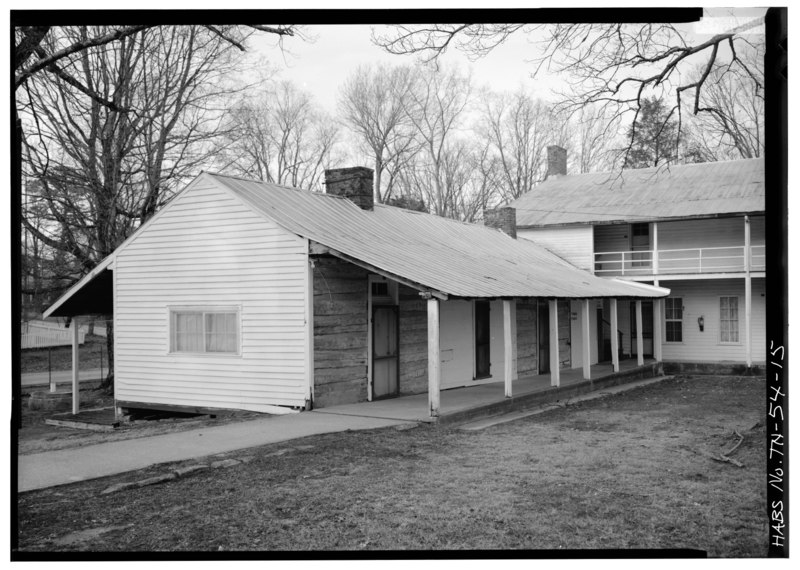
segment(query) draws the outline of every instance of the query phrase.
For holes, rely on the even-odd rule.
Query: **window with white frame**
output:
[[[239,350],[239,311],[235,308],[213,308],[209,309],[183,308],[175,308],[170,311],[171,334],[170,339],[170,352],[177,353],[212,353],[237,354]]]
[[[720,342],[727,343],[739,343],[739,326],[738,303],[738,297],[732,296],[720,297]]]
[[[665,338],[666,342],[682,342],[682,298],[671,297],[665,299],[665,317],[666,333]]]

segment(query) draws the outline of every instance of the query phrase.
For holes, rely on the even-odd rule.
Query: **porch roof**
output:
[[[51,306],[43,314],[43,318],[52,317],[76,316],[94,314],[113,314],[113,277],[111,268],[114,258],[113,254],[107,257],[89,273],[82,278],[76,283]]]

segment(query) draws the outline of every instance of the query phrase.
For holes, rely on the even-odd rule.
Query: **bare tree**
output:
[[[393,54],[420,54],[428,60],[435,59],[453,45],[478,58],[506,40],[508,36],[521,30],[541,35],[538,54],[534,59],[535,72],[543,68],[570,78],[569,90],[563,94],[561,106],[564,110],[574,111],[588,104],[595,104],[604,107],[610,119],[632,114],[632,124],[637,121],[644,99],[651,96],[662,97],[671,92],[673,99],[665,119],[677,116],[680,135],[682,100],[692,100],[691,111],[694,115],[701,111],[701,94],[715,80],[711,73],[715,66],[722,64],[738,69],[740,79],[751,83],[755,90],[760,91],[763,83],[757,68],[739,57],[739,51],[751,43],[743,32],[761,23],[757,20],[732,30],[695,42],[677,26],[669,24],[565,24],[523,26],[519,24],[455,24],[427,26],[394,26],[389,33],[373,37],[373,41]],[[698,76],[688,74],[689,69],[700,62],[704,71]]]
[[[479,133],[487,140],[488,150],[497,156],[497,165],[502,175],[498,191],[503,201],[511,201],[529,191],[546,176],[545,152],[548,145],[556,143],[554,136],[561,131],[546,105],[540,101],[535,100],[521,89],[514,93],[485,94]]]
[[[330,164],[338,138],[338,127],[334,121],[316,108],[310,95],[300,90],[291,82],[281,81],[271,86],[258,97],[245,99],[233,109],[231,129],[225,154],[230,162],[222,169],[248,177],[252,177],[278,184],[308,188],[320,188],[324,171]]]
[[[23,26],[15,28],[15,89],[23,85],[28,78],[44,70],[55,74],[89,96],[97,97],[99,102],[109,104],[113,103],[103,99],[87,85],[62,70],[59,65],[61,61],[93,47],[100,47],[135,35],[158,25],[138,25],[134,26],[101,27],[94,29],[94,33],[84,35],[79,38],[62,33],[60,27],[48,26]],[[252,24],[245,26],[204,26],[212,33],[243,51],[248,31],[240,28],[247,28],[281,36],[293,36],[298,33],[298,27],[293,25],[269,26]]]
[[[617,152],[615,146],[615,142],[620,134],[620,121],[607,118],[601,109],[589,105],[572,115],[571,121],[572,125],[569,147],[571,151],[569,157],[573,169],[580,173],[614,170]]]
[[[484,156],[479,145],[474,141],[469,141],[462,137],[448,142],[441,150],[438,162],[435,166],[422,152],[414,157],[409,165],[398,176],[398,193],[407,200],[425,203],[428,213],[459,220],[470,222],[480,219],[483,211],[489,204],[496,201],[496,188],[491,177],[483,176],[481,160]]]
[[[421,149],[417,159],[417,171],[424,170],[431,186],[430,196],[426,201],[430,212],[447,217],[451,203],[448,193],[446,164],[447,154],[455,152],[451,142],[461,126],[463,115],[471,99],[472,84],[470,77],[454,69],[446,70],[427,66],[420,69],[413,87],[410,92],[406,108],[407,113],[415,129]]]
[[[699,112],[691,122],[693,135],[694,148],[709,160],[725,160],[741,158],[755,158],[761,156],[764,150],[764,93],[754,82],[743,80],[741,70],[724,65],[715,65],[710,73],[707,87],[702,93]],[[756,73],[763,74],[757,62],[763,61],[763,45],[756,45],[754,49],[743,50],[741,56]],[[697,69],[695,74],[702,75],[703,69]]]
[[[25,227],[48,247],[66,254],[78,278],[110,253],[171,196],[177,185],[214,151],[211,142],[218,136],[222,110],[220,100],[234,88],[224,79],[233,66],[237,47],[207,27],[155,27],[94,47],[88,47],[58,59],[60,73],[30,73],[18,94],[18,107],[30,135],[24,140],[25,173],[40,184],[40,192],[23,216]],[[102,28],[60,28],[46,37],[39,46],[47,53],[59,53],[58,45],[84,45],[105,34]],[[34,207],[45,208],[48,219],[46,224],[33,224],[29,218]],[[109,328],[109,354],[113,355],[113,329]],[[109,383],[113,377],[113,367],[109,373]]]
[[[376,201],[383,202],[392,195],[392,184],[397,172],[418,149],[414,135],[413,124],[407,112],[408,101],[413,84],[414,72],[410,67],[392,67],[378,65],[360,67],[346,80],[341,89],[339,101],[342,116],[347,124],[360,138],[366,152],[373,160],[375,176],[374,187]],[[389,177],[385,191],[383,174],[388,171]]]

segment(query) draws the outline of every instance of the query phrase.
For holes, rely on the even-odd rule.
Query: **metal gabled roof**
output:
[[[643,222],[668,219],[702,217],[765,212],[764,158],[703,163],[551,177],[509,205],[517,209],[517,227],[533,227],[587,223]]]
[[[661,297],[669,294],[667,289],[600,278],[577,268],[549,251],[527,240],[516,240],[497,230],[418,212],[377,204],[372,212],[363,210],[345,198],[216,174],[204,174],[232,192],[252,208],[291,232],[314,241],[364,263],[432,290],[454,297],[486,298],[513,297],[585,298],[590,297]]]

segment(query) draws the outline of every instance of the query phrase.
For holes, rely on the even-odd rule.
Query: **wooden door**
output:
[[[571,364],[571,302],[568,300],[560,300],[557,302],[558,324],[559,355],[560,368],[570,368]]]
[[[653,305],[652,301],[642,301],[642,326],[643,348],[643,357],[650,358],[653,356]],[[630,306],[631,332],[631,354],[635,356],[638,354],[637,349],[637,340],[636,313],[635,302],[631,302]]]
[[[650,255],[648,251],[650,248],[649,223],[637,223],[631,225],[631,248],[633,252],[641,251],[643,253],[633,253],[631,266],[635,268],[640,267],[650,267],[651,263]]]
[[[399,390],[399,329],[398,308],[394,306],[375,306],[373,312],[373,342],[372,369],[373,399],[398,395]]]
[[[488,301],[475,301],[475,379],[487,378],[491,375],[490,346],[491,342],[490,327],[490,305]]]
[[[549,309],[547,301],[540,301],[537,308],[538,318],[538,329],[537,333],[538,345],[538,370],[539,374],[545,374],[550,372],[550,348]]]

